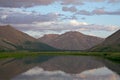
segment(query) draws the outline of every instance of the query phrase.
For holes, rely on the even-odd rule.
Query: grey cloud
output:
[[[56,13],[52,13],[44,14],[44,15],[39,13],[31,12],[33,13],[27,12],[13,12],[7,11],[3,11],[1,12],[0,13],[0,22],[6,24],[30,24],[34,22],[40,22],[53,21],[58,19],[60,15],[61,16],[63,15],[61,14]]]
[[[86,1],[87,2],[91,2],[90,3],[94,2],[98,3],[99,2],[103,2],[112,3],[116,3],[120,2],[120,0],[59,0],[62,1],[62,5],[84,5]]]
[[[90,15],[92,14],[88,11],[84,10],[79,10],[81,11],[76,12],[76,14],[85,15]]]
[[[120,0],[108,0],[109,3],[116,3],[120,2]]]
[[[85,2],[103,2],[107,1],[109,3],[116,3],[120,2],[120,0],[0,0],[0,7],[8,7],[15,8],[26,7],[24,8],[29,7],[36,6],[40,5],[38,6],[43,5],[49,5],[55,2],[59,2],[63,5],[84,5]]]
[[[80,19],[84,20],[87,18],[83,17]]]
[[[73,4],[78,5],[83,5],[84,4],[82,0],[60,0],[63,2],[60,4],[65,5],[69,5]]]
[[[116,11],[106,11],[102,8],[99,8],[94,10],[91,12],[94,16],[94,14],[99,15],[120,15],[120,10]]]
[[[19,25],[19,24],[13,26],[18,26],[15,28],[17,28],[23,31],[53,31],[57,32],[61,31],[74,30],[72,31],[79,30],[92,31],[92,30],[101,31],[114,31],[119,29],[119,27],[115,26],[108,26],[100,25],[92,24],[88,24],[82,23],[84,24],[77,22],[77,26],[75,22],[74,24],[63,22],[57,22],[53,21],[55,22],[46,22],[42,23],[44,22],[39,23],[29,24],[23,24]]]
[[[84,15],[89,15],[87,16],[94,15],[120,15],[120,10],[114,11],[107,11],[102,8],[97,8],[99,9],[96,9],[90,12],[85,10],[81,10],[75,13],[77,14]]]
[[[30,7],[40,5],[48,5],[56,1],[54,0],[0,0],[0,6],[3,7]]]
[[[62,10],[65,11],[72,12],[76,12],[77,10],[78,9],[74,6],[70,7],[63,7]]]

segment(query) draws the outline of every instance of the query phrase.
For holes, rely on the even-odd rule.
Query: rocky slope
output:
[[[120,51],[120,30],[118,30],[118,31],[114,33],[108,37],[106,38],[104,42],[90,49],[92,51]]]
[[[49,44],[49,45],[59,49],[66,50],[83,50],[88,49],[96,45],[101,43],[104,39],[97,37],[93,36],[85,35],[79,32],[73,31],[69,31],[71,32],[67,32],[65,33],[60,35],[54,34],[49,34],[42,37],[38,39],[39,41],[44,43]]]
[[[25,33],[22,32],[14,28],[9,25],[5,25],[7,26],[0,26],[0,50],[39,50],[37,51],[42,50],[55,50],[55,48],[53,48],[43,43],[38,42],[37,39],[34,38]]]

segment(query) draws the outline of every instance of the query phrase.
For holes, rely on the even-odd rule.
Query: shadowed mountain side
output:
[[[30,50],[34,51],[49,50],[58,50],[44,43],[38,42],[37,39],[34,38],[20,31],[15,29],[12,27],[8,25],[4,26],[0,26],[0,50]]]
[[[12,43],[0,38],[0,50],[15,50],[17,48],[13,45],[12,44]]]
[[[66,50],[84,50],[92,47],[102,42],[104,39],[93,36],[85,35],[79,32],[75,31],[69,31],[71,32],[67,32],[63,34],[59,35],[55,34],[51,34],[45,35],[37,40],[39,40],[39,41],[44,43],[49,44],[49,45],[59,49]]]
[[[120,30],[118,30],[118,31],[111,35],[107,38],[104,40],[104,42],[90,49],[90,51],[116,51],[120,52]]]

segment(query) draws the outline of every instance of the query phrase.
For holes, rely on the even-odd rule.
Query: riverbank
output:
[[[105,58],[115,62],[120,63],[120,52],[77,52],[79,51],[75,52],[68,51],[54,52],[30,52],[24,51],[21,51],[17,52],[0,52],[0,59],[3,58],[17,58],[32,57],[44,55],[48,55],[59,56],[67,55],[66,56],[68,55],[81,56],[95,56]]]

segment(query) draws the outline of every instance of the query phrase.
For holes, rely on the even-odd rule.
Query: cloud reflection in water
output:
[[[78,74],[72,74],[66,73],[62,71],[46,71],[39,67],[35,67],[25,72],[20,75],[19,75],[13,79],[11,80],[120,80],[120,77],[116,74],[107,68],[105,67],[100,68],[96,69],[88,70]]]

